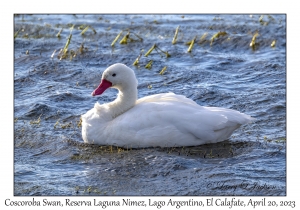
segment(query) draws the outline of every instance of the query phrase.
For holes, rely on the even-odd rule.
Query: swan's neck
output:
[[[117,88],[119,91],[117,98],[113,101],[107,104],[107,105],[109,108],[109,109],[113,119],[114,118],[122,114],[131,108],[136,104],[137,96],[137,87],[132,87],[134,88],[126,88],[125,90],[121,88]]]

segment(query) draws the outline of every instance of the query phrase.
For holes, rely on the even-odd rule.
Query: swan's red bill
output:
[[[112,83],[104,79],[103,79],[98,87],[92,92],[92,96],[100,95],[107,89],[112,86]]]

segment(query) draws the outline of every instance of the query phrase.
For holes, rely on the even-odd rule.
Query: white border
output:
[[[299,64],[295,61],[299,60],[299,25],[298,4],[294,1],[259,0],[243,1],[238,0],[232,1],[215,0],[213,1],[170,1],[170,2],[158,0],[144,1],[124,1],[119,0],[111,1],[70,1],[56,0],[46,1],[28,0],[24,1],[17,0],[9,2],[1,1],[1,45],[1,77],[1,110],[2,108],[1,129],[2,133],[0,150],[1,158],[0,206],[6,207],[3,202],[7,198],[18,200],[30,200],[30,197],[13,197],[13,130],[13,65],[13,13],[68,13],[72,14],[81,13],[157,13],[165,14],[170,13],[177,13],[181,14],[192,13],[212,13],[216,14],[223,13],[229,14],[234,13],[259,13],[263,14],[278,13],[287,13],[287,197],[267,197],[267,199],[280,200],[297,200],[297,191],[300,187],[297,178],[299,175],[299,161],[298,157],[299,139],[296,133],[299,125],[297,120],[300,115],[299,110]],[[64,200],[68,197],[41,197],[37,199],[47,198],[53,200]],[[157,197],[155,198],[165,200],[172,198],[180,200],[180,197]],[[142,200],[146,200],[149,198],[143,197],[130,197],[131,199]],[[104,197],[110,200],[114,200],[114,197]],[[249,197],[258,200],[263,197]],[[204,200],[210,197],[202,197],[199,199]],[[78,200],[84,200],[84,197],[79,197]],[[93,197],[86,197],[88,199],[92,201]],[[241,197],[241,199],[249,199],[246,197]],[[181,197],[185,200],[189,197]],[[121,209],[132,209],[130,207]],[[300,204],[296,202],[298,207]]]

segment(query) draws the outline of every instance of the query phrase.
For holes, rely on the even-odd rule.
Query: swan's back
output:
[[[198,107],[198,104],[190,99],[189,99],[182,95],[177,95],[171,92],[167,93],[165,93],[152,95],[148,96],[138,99],[136,104],[151,102],[176,102],[184,103],[188,105],[197,105]]]

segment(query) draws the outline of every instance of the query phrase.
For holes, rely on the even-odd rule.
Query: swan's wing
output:
[[[202,107],[207,110],[208,110],[207,113],[211,112],[217,115],[221,115],[228,119],[230,121],[239,124],[246,124],[251,122],[255,120],[255,119],[248,115],[235,110],[225,108],[215,107]]]
[[[132,139],[132,144],[138,142],[143,146],[151,146],[151,144],[158,146],[186,146],[197,145],[216,142],[224,140],[230,136],[232,132],[242,124],[248,120],[239,118],[247,118],[248,116],[233,110],[218,108],[204,107],[186,104],[181,101],[177,102],[173,100],[157,101],[155,101],[144,103],[139,103],[134,107],[110,122],[110,126],[106,127],[109,129],[115,129],[108,132],[115,134],[111,139],[115,139],[120,143],[119,139],[127,139],[124,143],[128,144]]]
[[[112,134],[111,139],[115,139],[119,143],[124,140],[124,145],[128,145],[134,147],[145,147],[158,146],[165,147],[180,146],[187,145],[187,143],[182,144],[183,141],[190,141],[190,145],[202,144],[199,142],[195,141],[195,137],[189,132],[185,131],[185,126],[188,126],[186,121],[190,118],[177,110],[182,106],[182,103],[178,103],[176,107],[173,102],[155,102],[140,103],[135,106],[123,114],[112,120],[106,128],[109,133]],[[138,141],[138,145],[136,145]]]

